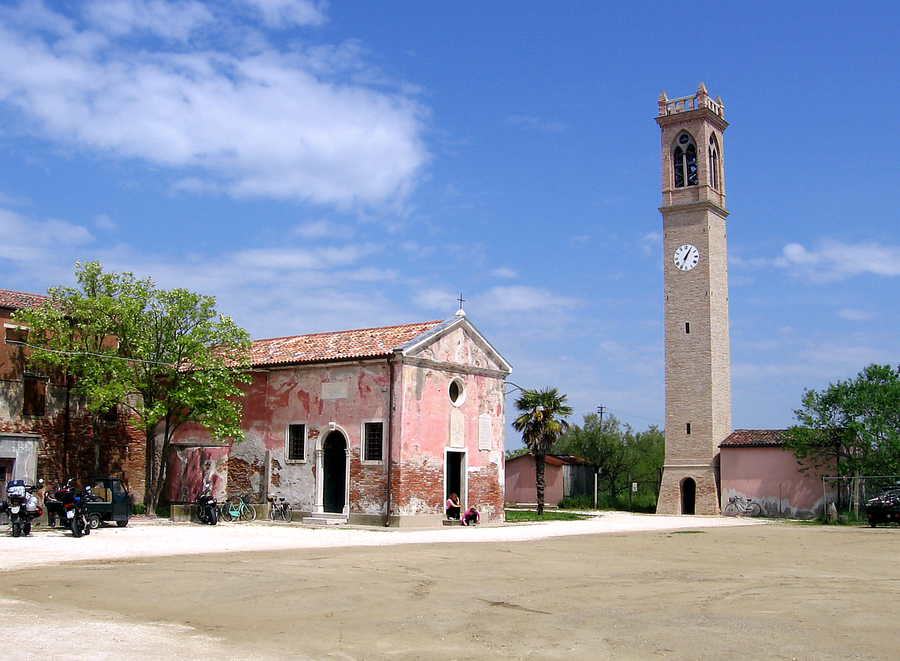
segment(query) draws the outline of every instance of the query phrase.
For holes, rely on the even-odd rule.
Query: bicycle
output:
[[[236,498],[227,501],[220,507],[223,521],[235,522],[239,520],[246,521],[254,521],[257,517],[257,513],[255,509],[242,494]]]
[[[278,498],[271,496],[268,499],[270,507],[269,508],[269,517],[271,521],[281,520],[289,523],[292,519],[292,511],[291,506],[283,496]]]
[[[757,517],[763,515],[763,510],[760,504],[749,499],[739,496],[732,496],[723,510],[723,515],[728,516],[746,516]]]

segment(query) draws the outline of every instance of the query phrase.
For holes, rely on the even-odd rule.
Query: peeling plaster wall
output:
[[[212,493],[217,500],[223,500],[226,495],[227,469],[229,450],[228,446],[198,447],[178,446],[172,448],[168,458],[167,489],[167,496],[170,503],[194,503],[203,489],[204,482],[208,480],[212,486]]]
[[[253,499],[260,502],[268,495],[284,497],[295,507],[306,512],[314,512],[316,493],[316,446],[330,431],[329,423],[334,423],[346,434],[350,451],[350,512],[375,514],[384,512],[386,489],[386,468],[384,463],[363,465],[359,458],[363,422],[387,419],[389,370],[385,360],[339,365],[303,366],[255,372],[251,383],[244,387],[242,427],[245,435],[240,442],[232,444],[227,464],[227,490],[229,494],[250,494]],[[307,435],[305,461],[288,461],[285,456],[288,424],[306,424]],[[201,426],[186,426],[177,433],[176,444],[185,446],[210,444],[209,435]],[[270,463],[269,480],[266,484],[266,466],[267,450]],[[171,470],[181,472],[183,468],[176,465]]]
[[[424,514],[444,514],[444,459],[446,450],[466,450],[466,493],[459,495],[467,506],[475,505],[485,519],[502,518],[503,496],[503,443],[505,422],[504,413],[503,380],[500,376],[466,373],[468,369],[495,370],[500,369],[465,330],[458,328],[425,348],[412,358],[445,363],[446,367],[404,364],[402,375],[402,407],[399,442],[395,443],[393,514],[404,516]],[[487,419],[490,438],[490,450],[479,450],[479,416]],[[462,404],[454,407],[449,396],[450,383],[455,379],[465,386]]]

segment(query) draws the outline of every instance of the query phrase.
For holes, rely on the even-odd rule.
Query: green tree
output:
[[[150,279],[139,279],[130,273],[106,273],[98,262],[75,265],[76,287],[51,288],[47,302],[38,307],[18,312],[16,318],[29,326],[30,362],[47,369],[61,369],[74,377],[74,393],[83,399],[88,410],[97,414],[121,406],[143,427],[146,440],[146,478],[145,501],[149,512],[155,511],[165,484],[169,446],[178,428],[189,421],[204,425],[215,439],[241,438],[241,383],[249,381],[249,335],[229,318],[216,312],[215,299],[183,289],[162,290]]]
[[[621,423],[614,415],[607,415],[601,422],[598,414],[587,414],[581,426],[573,425],[554,446],[554,453],[576,455],[589,461],[598,475],[600,483],[607,493],[609,505],[614,507],[618,505],[620,493],[629,488],[632,480],[651,482],[658,496],[659,478],[664,459],[664,434],[654,426],[642,432],[634,432],[630,425]]]
[[[800,460],[809,465],[827,457],[834,459],[839,475],[894,475],[900,473],[900,366],[872,364],[862,370],[855,378],[833,383],[821,391],[805,390],[801,407],[794,412],[798,423],[788,431],[785,444]]]
[[[544,479],[545,467],[545,457],[562,433],[568,429],[568,422],[564,419],[573,413],[573,409],[566,403],[567,397],[555,388],[546,388],[542,390],[524,390],[515,403],[519,414],[513,423],[513,427],[522,434],[523,443],[534,456],[536,477],[537,514],[543,515],[545,483]]]

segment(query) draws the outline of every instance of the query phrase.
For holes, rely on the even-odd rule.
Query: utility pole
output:
[[[608,408],[604,405],[600,405],[596,409],[599,415],[599,416],[600,429],[602,433],[602,426],[604,414]]]
[[[593,508],[597,510],[598,504],[598,480],[599,470],[595,465],[594,472],[594,479],[593,502]],[[597,407],[598,415],[599,413],[600,431],[601,435],[603,431],[602,428],[603,416],[606,410],[605,405],[601,405]]]

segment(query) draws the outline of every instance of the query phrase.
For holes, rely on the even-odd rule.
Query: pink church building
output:
[[[206,478],[213,483],[219,497],[241,493],[260,503],[269,496],[284,497],[308,520],[393,525],[437,524],[444,515],[444,503],[449,493],[457,492],[465,506],[477,506],[484,520],[502,520],[504,473],[504,383],[512,368],[461,311],[450,320],[256,340],[251,344],[252,382],[246,385],[243,403],[243,438],[229,444],[214,443],[202,426],[181,429],[169,457],[168,499],[173,503],[192,503]]]

